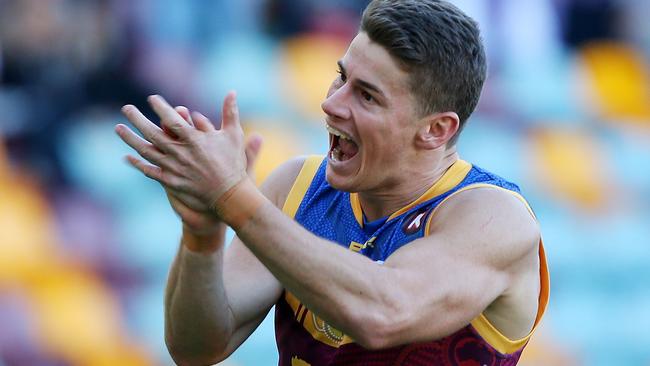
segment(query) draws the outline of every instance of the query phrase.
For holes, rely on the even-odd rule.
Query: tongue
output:
[[[345,157],[349,159],[356,155],[358,151],[358,147],[354,142],[347,140],[343,139],[339,139],[339,147],[341,151],[345,156]]]

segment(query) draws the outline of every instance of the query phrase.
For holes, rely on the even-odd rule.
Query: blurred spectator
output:
[[[622,2],[615,0],[573,0],[560,2],[564,15],[564,32],[563,37],[568,46],[574,48],[578,48],[586,43],[596,40],[606,40],[619,39],[623,36],[622,27],[624,20],[622,17],[623,13]]]
[[[109,1],[88,1],[56,0],[50,1],[26,0],[0,2],[0,44],[2,48],[2,57],[0,103],[5,113],[0,117],[0,133],[4,134],[13,159],[18,160],[48,183],[57,184],[65,183],[57,150],[63,128],[62,122],[74,114],[93,105],[103,105],[114,109],[128,101],[142,101],[146,95],[130,77],[129,66],[129,42],[125,24],[115,17]]]
[[[369,0],[339,0],[326,2],[314,0],[267,0],[265,6],[265,20],[267,32],[279,38],[290,37],[300,33],[324,32],[330,35],[337,35],[349,40],[356,33],[361,12],[368,5]]]

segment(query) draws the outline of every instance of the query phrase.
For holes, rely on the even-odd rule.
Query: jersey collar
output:
[[[403,207],[389,216],[387,222],[403,214],[421,203],[443,194],[452,189],[462,182],[472,168],[471,164],[463,160],[459,159],[444,173],[442,177],[435,182],[429,189],[414,201]],[[356,220],[361,227],[363,227],[363,213],[359,198],[358,193],[350,193],[350,203]]]

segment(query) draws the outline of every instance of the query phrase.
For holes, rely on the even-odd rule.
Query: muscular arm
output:
[[[500,297],[508,295],[522,269],[520,263],[536,253],[539,236],[536,224],[522,203],[507,193],[489,189],[479,189],[462,193],[450,200],[437,212],[430,236],[418,240],[397,251],[381,266],[363,256],[318,238],[284,217],[271,205],[265,205],[238,234],[255,255],[292,292],[310,309],[364,346],[370,348],[384,348],[399,344],[441,338],[463,327]]]
[[[441,338],[464,326],[484,310],[497,315],[508,330],[506,336],[522,334],[531,329],[538,294],[520,290],[529,287],[537,289],[534,280],[522,285],[522,278],[538,279],[535,266],[539,233],[536,223],[521,202],[500,190],[481,188],[463,192],[450,199],[436,212],[430,235],[415,241],[395,252],[382,266],[362,256],[315,236],[287,217],[271,202],[267,201],[238,225],[237,234],[260,262],[289,290],[314,312],[367,348],[382,348],[404,343]],[[132,107],[124,108],[127,117],[157,149],[153,150],[137,142],[126,126],[118,126],[118,132],[125,141],[155,166],[151,167],[132,162],[143,173],[167,187],[184,192],[189,204],[196,201],[220,204],[218,198],[241,181],[245,173],[243,138],[234,94],[229,94],[224,102],[224,119],[220,131],[206,124],[191,129],[161,97],[151,97],[150,102],[163,123],[180,138],[171,140]],[[219,333],[234,334],[237,326],[258,318],[232,315],[228,327]],[[503,316],[503,309],[520,311],[514,322]],[[233,304],[224,270],[223,288],[229,303]],[[226,311],[225,300],[208,299],[222,311]],[[217,213],[236,208],[236,199],[233,207],[218,207]],[[242,196],[238,199],[262,201],[258,197]],[[245,194],[260,195],[254,188]],[[182,297],[177,288],[172,295]],[[527,300],[535,301],[530,307]],[[182,282],[182,272],[177,278]]]
[[[167,345],[174,360],[180,364],[202,364],[215,363],[228,357],[256,328],[276,301],[282,290],[280,283],[273,276],[236,237],[226,250],[223,245],[225,230],[225,224],[214,233],[199,238],[185,230],[182,240],[212,241],[211,246],[216,244],[217,250],[208,254],[196,253],[188,250],[182,244],[171,268],[165,296],[165,337]],[[278,207],[283,203],[290,187],[301,167],[303,159],[296,159],[284,164],[262,185],[262,192]]]

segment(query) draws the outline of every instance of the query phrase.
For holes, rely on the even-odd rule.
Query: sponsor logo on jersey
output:
[[[404,220],[402,226],[402,230],[406,235],[410,235],[415,233],[419,231],[424,225],[430,209],[429,207],[425,207],[418,210],[408,215]]]

